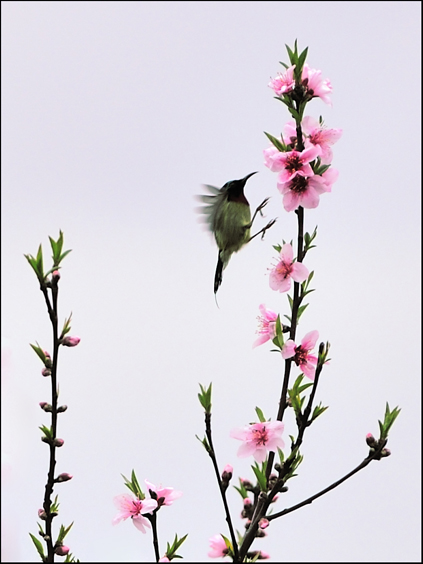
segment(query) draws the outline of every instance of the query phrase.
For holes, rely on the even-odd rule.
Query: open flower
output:
[[[240,429],[233,429],[230,434],[230,437],[243,441],[238,451],[238,456],[241,457],[253,456],[258,463],[263,462],[266,458],[268,451],[276,452],[278,447],[283,449],[285,445],[281,435],[284,429],[284,424],[278,420],[273,422],[262,422],[248,425]]]
[[[281,352],[283,359],[293,358],[296,365],[300,367],[305,376],[314,381],[318,358],[314,355],[310,354],[310,352],[314,347],[320,334],[315,330],[306,334],[302,340],[300,345],[298,347],[292,339],[288,340],[283,347]]]
[[[260,304],[259,308],[262,316],[258,316],[259,326],[258,330],[256,332],[260,335],[253,344],[253,348],[266,342],[269,340],[273,340],[276,334],[276,322],[278,315],[274,312],[270,310],[267,310],[264,304]]]
[[[280,260],[276,266],[271,271],[269,277],[269,282],[271,289],[281,292],[289,291],[291,287],[291,277],[295,282],[302,283],[309,277],[309,270],[300,262],[293,262],[293,251],[292,247],[289,243],[285,243],[280,252]]]
[[[157,504],[159,508],[163,505],[172,505],[173,501],[179,498],[183,495],[182,491],[178,491],[171,487],[163,488],[161,486],[157,487],[153,484],[146,480],[145,479],[145,483],[149,491],[152,498],[157,500]]]
[[[215,535],[209,539],[209,542],[211,549],[208,553],[208,556],[212,558],[217,558],[226,556],[228,553],[228,549],[222,535],[218,534],[219,535]]]
[[[321,152],[321,148],[316,145],[308,148],[301,152],[297,151],[289,151],[285,152],[277,151],[276,153],[268,150],[264,152],[265,158],[265,163],[271,171],[280,173],[278,177],[278,182],[287,182],[297,175],[306,176],[312,176],[314,173],[309,163],[317,158]]]
[[[276,78],[272,79],[268,86],[273,89],[277,96],[281,96],[292,91],[295,86],[294,73],[295,65],[294,65],[286,69],[285,73],[278,73]]]
[[[332,105],[329,95],[332,91],[332,87],[329,80],[323,80],[321,76],[321,70],[311,69],[306,62],[303,67],[301,79],[302,79],[302,84],[307,90],[307,94],[311,97],[320,97],[326,104]]]
[[[123,494],[115,497],[114,500],[115,505],[118,507],[119,511],[115,518],[113,519],[112,524],[114,525],[130,517],[132,520],[135,527],[145,534],[146,532],[144,527],[151,528],[148,520],[142,516],[143,514],[150,513],[158,506],[157,501],[153,499],[146,499],[142,500],[135,498],[129,494]]]
[[[311,209],[316,208],[319,204],[320,198],[320,194],[331,191],[332,185],[339,173],[334,169],[329,168],[326,172],[321,175],[314,175],[309,177],[297,175],[290,181],[282,183],[278,182],[277,187],[283,196],[283,205],[286,211],[292,211],[301,206],[307,209]]]
[[[326,127],[311,116],[305,116],[301,123],[305,147],[307,148],[312,145],[319,146],[321,150],[320,158],[321,164],[330,164],[333,157],[333,153],[331,147],[335,142],[339,140],[342,134],[342,129],[331,129]],[[291,120],[285,124],[283,131],[283,139],[285,144],[296,144],[297,140],[297,135],[296,124],[294,120]]]

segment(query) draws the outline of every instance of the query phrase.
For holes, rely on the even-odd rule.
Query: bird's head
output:
[[[246,203],[248,206],[248,202],[245,197],[244,192],[244,187],[248,179],[259,171],[257,171],[250,173],[243,178],[238,180],[233,180],[228,182],[224,185],[222,189],[226,191],[228,195],[228,201],[233,201]]]

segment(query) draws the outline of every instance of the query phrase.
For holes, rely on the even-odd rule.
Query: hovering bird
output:
[[[265,199],[256,210],[252,218],[249,204],[244,194],[244,187],[247,180],[258,172],[253,172],[238,180],[229,181],[220,189],[210,185],[203,185],[213,195],[205,195],[197,196],[197,199],[206,204],[197,210],[205,216],[204,221],[214,236],[218,247],[218,259],[214,281],[214,293],[216,293],[222,282],[222,273],[229,261],[232,254],[238,251],[260,233],[263,237],[266,231],[275,223],[276,219],[270,221],[264,228],[254,235],[250,236],[250,230],[258,211],[262,215],[262,210],[270,198]]]

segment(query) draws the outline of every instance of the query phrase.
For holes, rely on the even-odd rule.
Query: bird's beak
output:
[[[245,184],[248,179],[255,174],[259,173],[257,172],[259,171],[254,171],[256,172],[253,172],[247,175],[242,179],[244,183]]]

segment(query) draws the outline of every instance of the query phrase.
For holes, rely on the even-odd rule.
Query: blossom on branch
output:
[[[266,309],[265,305],[261,304],[259,307],[261,314],[262,315],[257,317],[259,324],[259,328],[256,332],[260,335],[253,344],[253,348],[266,342],[269,340],[273,340],[276,334],[276,320],[278,316],[275,312]]]
[[[298,347],[292,339],[288,340],[283,347],[281,353],[283,358],[286,359],[293,358],[296,365],[300,367],[305,376],[314,381],[318,358],[314,355],[310,354],[316,343],[319,336],[318,330],[314,330],[306,334],[302,340],[300,345]]]
[[[289,243],[285,243],[280,252],[280,260],[276,266],[271,271],[269,277],[269,283],[272,290],[283,292],[289,291],[291,287],[291,277],[295,282],[302,283],[309,277],[309,271],[302,263],[293,261],[293,251],[292,247]]]
[[[277,187],[283,196],[283,205],[286,211],[292,211],[301,206],[307,209],[311,209],[315,208],[319,205],[320,195],[326,192],[331,192],[332,186],[338,176],[338,172],[334,169],[330,168],[321,175],[314,175],[309,177],[297,175],[289,181],[282,183],[278,182]]]
[[[182,491],[178,491],[171,487],[163,488],[161,486],[157,487],[153,484],[146,480],[145,479],[145,483],[149,491],[152,498],[157,500],[157,504],[159,508],[163,505],[172,505],[173,501],[179,498],[183,495]]]
[[[284,424],[278,420],[273,422],[262,422],[249,425],[239,429],[233,429],[230,433],[230,437],[243,441],[238,451],[238,456],[241,457],[253,456],[258,463],[263,462],[266,458],[268,451],[276,452],[278,448],[283,449],[285,445],[281,436],[284,429]]]
[[[219,535],[215,535],[209,539],[209,542],[211,550],[208,552],[208,556],[212,558],[217,558],[226,556],[228,553],[228,549],[222,535],[218,534]]]
[[[321,76],[321,71],[316,69],[311,69],[306,62],[303,67],[302,75],[301,77],[302,81],[302,85],[306,88],[307,94],[310,98],[315,97],[320,97],[326,104],[332,105],[329,95],[332,91],[332,87],[329,79],[323,80]]]
[[[303,141],[306,149],[311,146],[319,146],[321,150],[320,157],[321,164],[329,164],[332,162],[333,154],[331,147],[335,142],[339,140],[342,134],[342,129],[333,129],[327,128],[321,123],[311,116],[305,116],[301,123],[301,127],[303,135]],[[296,124],[294,120],[291,120],[285,124],[283,131],[283,139],[285,144],[296,146],[297,142],[297,135]]]
[[[152,499],[146,499],[142,500],[135,498],[129,494],[123,494],[115,497],[114,500],[115,505],[118,507],[119,511],[115,518],[113,519],[112,524],[114,525],[130,517],[132,520],[136,528],[145,534],[145,527],[151,528],[149,521],[142,514],[151,513],[157,508],[157,501]]]
[[[294,74],[295,64],[287,69],[285,73],[278,73],[276,78],[272,79],[268,86],[273,89],[277,96],[281,96],[290,92],[294,89],[295,85]]]

